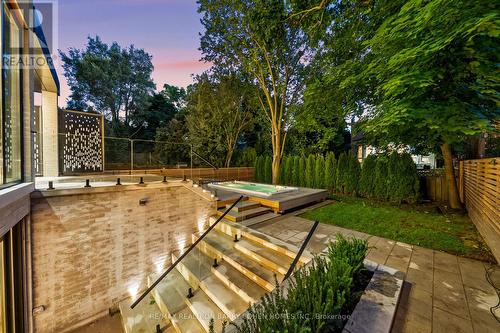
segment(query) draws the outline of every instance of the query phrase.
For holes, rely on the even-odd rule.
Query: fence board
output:
[[[463,172],[463,189],[465,204],[470,217],[488,244],[494,255],[496,260],[500,262],[500,165],[500,158],[487,158],[489,159],[471,160],[463,161]]]

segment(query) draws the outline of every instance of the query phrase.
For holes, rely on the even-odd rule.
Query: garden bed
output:
[[[443,213],[434,205],[398,205],[361,198],[356,198],[345,196],[335,196],[335,203],[306,212],[302,216],[308,219],[320,221],[322,223],[330,224],[410,244],[447,252],[453,254],[485,261],[494,262],[494,258],[474,225],[467,215],[456,213]]]
[[[233,333],[284,332],[336,332],[355,333],[367,331],[385,333],[390,332],[401,290],[402,282],[400,273],[387,267],[365,260],[367,245],[366,241],[354,239],[347,240],[338,234],[336,241],[312,261],[278,286],[275,291],[265,297],[233,322],[225,331]]]

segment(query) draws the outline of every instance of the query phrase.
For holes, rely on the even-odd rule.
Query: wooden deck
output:
[[[299,188],[298,191],[279,194],[274,195],[270,197],[262,197],[246,195],[247,200],[257,202],[273,209],[275,213],[280,213],[311,204],[318,202],[323,201],[327,198],[328,194],[326,190],[306,188]],[[216,190],[220,205],[217,207],[223,207],[228,203],[238,198],[241,194],[235,192],[220,190]]]

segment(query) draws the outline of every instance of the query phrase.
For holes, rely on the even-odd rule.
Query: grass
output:
[[[326,224],[330,224],[390,239],[480,260],[494,262],[493,256],[467,215],[456,214],[452,213],[446,214],[440,214],[435,206],[425,205],[394,205],[383,202],[377,202],[367,199],[348,197],[335,197],[335,203],[306,212],[302,216],[311,220],[316,220]]]

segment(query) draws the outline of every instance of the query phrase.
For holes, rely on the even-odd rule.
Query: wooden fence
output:
[[[160,169],[139,169],[131,171],[117,170],[113,171],[109,170],[104,173],[109,174],[122,174],[126,173],[137,174],[152,174],[163,175],[168,177],[183,178],[184,176],[189,179],[196,181],[199,179],[222,180],[229,180],[254,181],[254,167],[232,167],[230,168],[221,168],[217,169],[209,168],[198,168]]]
[[[486,158],[488,159],[470,160],[460,162],[458,185],[461,199],[465,204],[469,215],[472,220],[492,251],[497,261],[500,262],[500,158]]]
[[[423,198],[436,202],[448,202],[448,186],[444,174],[444,170],[440,169],[434,169],[432,170],[419,170],[420,182],[420,191]]]

